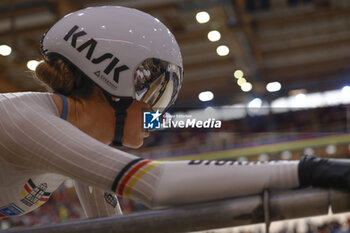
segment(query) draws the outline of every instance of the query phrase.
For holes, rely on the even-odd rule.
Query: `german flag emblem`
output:
[[[132,189],[139,180],[147,173],[152,169],[161,163],[160,161],[146,160],[141,158],[130,161],[121,171],[120,171],[113,184],[112,189],[114,191],[120,196],[124,196],[128,198],[130,198],[130,196]]]
[[[46,192],[47,187],[47,183],[42,183],[38,186],[36,186],[32,180],[30,178],[24,186],[24,189],[21,190],[21,194],[23,198],[21,201],[23,203],[29,207],[33,205],[39,206],[45,203],[49,198],[51,194],[52,193]]]

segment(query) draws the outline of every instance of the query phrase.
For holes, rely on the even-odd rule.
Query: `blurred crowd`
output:
[[[350,231],[350,217],[346,222],[342,223],[339,221],[335,220],[327,222],[325,222],[319,225],[310,223],[307,224],[307,229],[306,233],[312,233],[316,232],[321,233],[349,233]],[[283,229],[285,230],[280,231],[281,233],[288,232],[287,229]]]
[[[9,228],[18,227],[32,226],[39,225],[44,225],[63,222],[72,221],[80,219],[87,218],[86,217],[73,187],[68,188],[63,185],[61,185],[59,189],[55,191],[49,200],[45,204],[31,212],[25,215],[21,216],[16,216],[8,218],[0,218],[0,230]],[[140,204],[134,202],[128,199],[119,198],[119,202],[124,214],[130,214],[128,213],[144,210],[147,208]]]
[[[307,218],[296,220],[287,220],[276,222],[272,222],[269,231],[272,233],[350,233],[350,218],[349,213],[338,215],[332,215],[322,216]],[[193,233],[265,233],[265,224],[257,224],[255,225],[250,225],[246,226],[211,230],[192,232]]]
[[[144,146],[138,150],[122,149],[137,155],[153,158],[175,156],[185,154],[195,154],[208,151],[213,151],[229,149],[240,147],[255,146],[261,144],[323,136],[349,132],[350,128],[349,123],[350,114],[349,113],[350,106],[338,106],[332,107],[319,108],[264,115],[247,116],[243,118],[229,121],[223,121],[220,129],[171,129],[161,130],[152,132],[149,137],[144,142]]]

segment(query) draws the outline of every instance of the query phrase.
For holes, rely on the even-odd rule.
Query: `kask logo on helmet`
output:
[[[109,64],[104,68],[103,73],[99,71],[94,72],[94,74],[112,88],[116,89],[118,87],[102,74],[109,75],[114,68],[114,74],[113,79],[118,85],[119,79],[119,75],[120,73],[129,69],[129,67],[125,65],[117,66],[119,59],[111,53],[107,53],[103,54],[98,57],[92,58],[96,47],[97,47],[98,43],[95,39],[91,38],[82,44],[77,48],[77,42],[78,38],[82,37],[88,34],[83,30],[78,31],[79,27],[80,26],[74,25],[64,37],[64,40],[67,41],[71,38],[71,46],[77,50],[78,52],[82,52],[83,50],[88,49],[85,57],[94,64],[98,64],[108,59],[110,60]]]

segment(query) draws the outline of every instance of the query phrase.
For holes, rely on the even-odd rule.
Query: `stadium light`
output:
[[[212,42],[214,42],[220,40],[221,36],[220,32],[216,30],[213,30],[209,32],[207,36],[208,36],[208,39]]]
[[[244,75],[243,71],[241,70],[236,70],[234,73],[234,77],[237,79],[239,79],[243,77]]]
[[[220,56],[225,56],[229,54],[229,48],[225,45],[220,45],[222,46],[218,46],[216,50],[217,54]]]
[[[39,62],[35,60],[31,60],[27,62],[27,68],[31,70],[31,71],[35,71],[36,68]]]
[[[237,84],[240,86],[241,86],[245,83],[247,82],[245,78],[240,78],[237,80]]]
[[[280,90],[281,88],[281,84],[278,82],[271,82],[266,85],[266,90],[269,92],[276,92]]]
[[[197,22],[202,24],[203,23],[207,23],[210,19],[210,15],[205,11],[200,11],[202,12],[199,12],[196,14],[196,18]]]
[[[6,45],[0,45],[0,55],[5,56],[9,56],[11,54],[12,50],[12,48],[10,46]]]
[[[244,83],[241,85],[241,90],[244,92],[248,92],[252,90],[252,84],[248,82]]]
[[[205,102],[212,100],[214,98],[214,94],[210,91],[203,91],[205,92],[201,92],[198,96],[198,97],[200,101]]]

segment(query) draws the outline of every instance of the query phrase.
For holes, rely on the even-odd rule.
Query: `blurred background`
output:
[[[85,0],[0,0],[0,92],[42,91],[42,86],[32,75],[37,63],[41,58],[39,44],[42,34],[59,19],[68,13],[88,6],[117,5],[131,7],[147,12],[161,20],[175,34],[183,55],[185,77],[181,92],[172,113],[188,114],[194,116],[204,115],[223,121],[222,128],[215,130],[196,130],[192,129],[164,130],[154,132],[145,141],[143,147],[137,150],[118,148],[137,155],[155,159],[177,160],[186,159],[218,159],[247,161],[294,160],[305,154],[343,158],[350,157],[350,16],[350,0],[344,0],[131,0],[109,1]],[[1,230],[10,227],[53,223],[78,219],[84,216],[71,181],[67,180],[45,205],[26,216],[1,220]],[[306,220],[301,223],[304,227],[276,227],[275,232],[348,232],[347,214],[331,220],[323,219],[314,224]],[[121,204],[125,213],[144,210],[144,206],[121,198]],[[262,232],[263,228],[241,229],[224,232]]]

